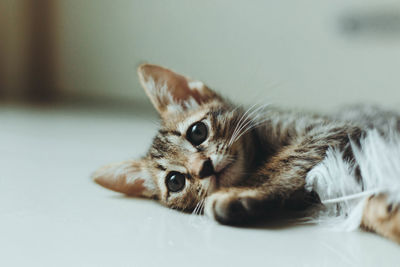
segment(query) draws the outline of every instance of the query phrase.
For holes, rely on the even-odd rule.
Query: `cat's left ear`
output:
[[[152,198],[156,197],[158,193],[158,189],[150,174],[147,169],[145,160],[130,160],[111,164],[102,167],[93,173],[92,178],[95,182],[104,187],[117,192],[132,196]]]
[[[202,104],[212,101],[222,101],[222,99],[214,92],[201,82],[184,76],[174,72],[166,68],[160,66],[148,64],[144,64],[138,67],[138,73],[140,81],[151,101],[156,109],[163,118],[176,112],[181,112],[188,109],[197,107]]]

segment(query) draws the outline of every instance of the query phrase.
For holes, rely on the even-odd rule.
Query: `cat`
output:
[[[94,181],[104,187],[128,195],[155,199],[170,208],[201,213],[222,224],[233,225],[244,224],[283,210],[301,210],[316,205],[321,205],[319,195],[314,191],[305,190],[306,178],[310,171],[324,160],[328,149],[335,148],[341,150],[344,159],[349,162],[355,162],[351,142],[357,145],[368,129],[376,129],[383,136],[392,129],[400,132],[400,115],[395,112],[387,111],[372,107],[350,107],[335,114],[325,115],[281,109],[270,105],[255,106],[245,109],[228,101],[201,82],[184,76],[164,67],[144,63],[137,69],[141,84],[161,118],[162,123],[147,154],[138,160],[129,160],[104,166],[97,170],[93,175]],[[361,227],[374,231],[400,243],[400,216],[399,205],[388,202],[386,194],[373,194],[366,200],[361,221]]]

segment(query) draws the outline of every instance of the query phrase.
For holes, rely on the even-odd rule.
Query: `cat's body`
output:
[[[204,209],[205,214],[223,224],[240,224],[278,210],[289,208],[303,208],[319,202],[318,194],[305,190],[306,177],[310,170],[323,160],[329,147],[341,150],[346,160],[353,161],[353,154],[350,142],[358,142],[368,129],[375,128],[383,135],[392,130],[400,131],[400,115],[394,112],[385,111],[371,107],[354,107],[329,115],[324,115],[282,110],[271,106],[253,107],[246,109],[235,106],[223,99],[200,82],[192,80],[166,69],[152,65],[144,65],[139,68],[139,75],[148,95],[161,116],[162,124],[146,156],[138,161],[127,161],[102,167],[94,175],[95,181],[108,188],[125,194],[155,198],[165,205],[177,209],[199,213]],[[400,216],[397,208],[388,210],[384,195],[372,196],[365,208],[365,214],[362,225],[398,241],[400,240]],[[372,215],[370,209],[375,210],[381,208],[387,213],[390,229]]]

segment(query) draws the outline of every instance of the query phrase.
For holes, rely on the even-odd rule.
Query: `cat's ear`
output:
[[[104,187],[114,191],[133,196],[153,198],[157,196],[158,190],[156,185],[152,179],[150,173],[146,169],[144,160],[136,161],[132,160],[110,164],[102,167],[93,173],[92,178],[95,182]]]
[[[214,92],[202,83],[202,82],[191,79],[160,66],[148,64],[144,64],[138,67],[138,73],[140,81],[151,101],[156,109],[163,118],[174,112],[180,112],[214,100],[221,101],[221,98]]]

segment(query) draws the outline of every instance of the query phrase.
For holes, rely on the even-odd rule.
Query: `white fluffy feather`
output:
[[[388,194],[390,202],[400,202],[400,135],[393,131],[386,137],[382,137],[376,130],[372,130],[367,133],[366,137],[361,140],[361,147],[351,143],[354,154],[356,163],[360,168],[362,179],[362,183],[357,181],[355,174],[355,164],[348,162],[343,159],[342,152],[335,149],[328,150],[326,158],[319,164],[310,171],[306,179],[306,189],[309,191],[314,190],[319,196],[325,207],[314,216],[313,221],[327,225],[339,230],[345,230],[349,231],[357,229],[360,225],[365,201],[369,196],[380,193],[384,193]]]

